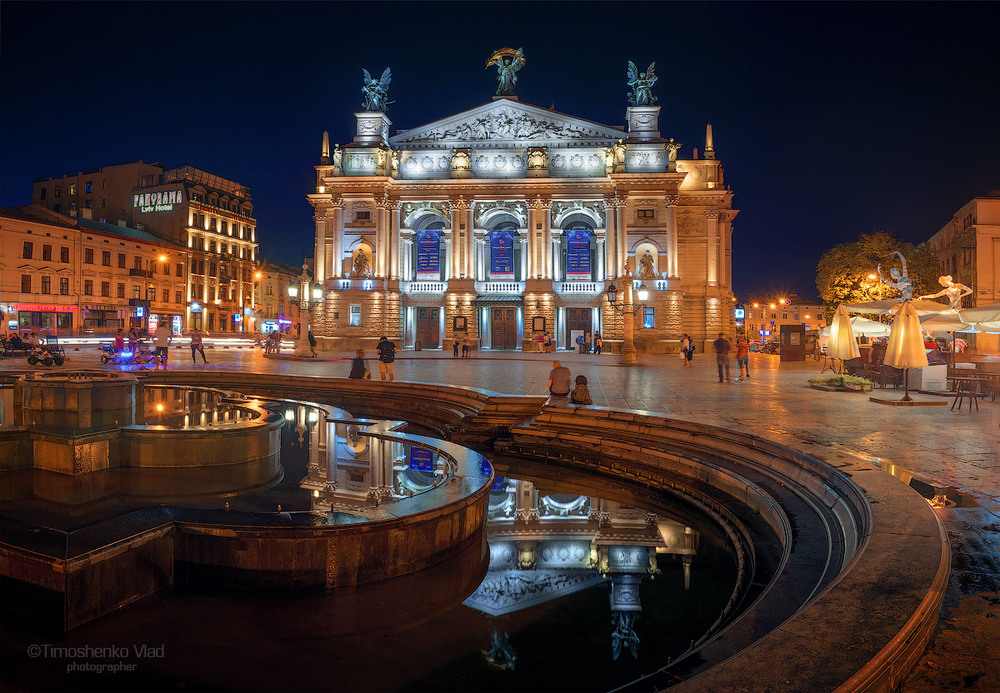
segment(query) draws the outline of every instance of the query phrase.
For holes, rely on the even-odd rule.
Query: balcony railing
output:
[[[384,288],[384,281],[381,279],[370,279],[349,278],[345,279],[331,279],[327,280],[329,287],[335,290],[371,290]]]
[[[603,290],[603,284],[598,282],[561,282],[556,284],[556,292],[562,294],[580,294],[595,295],[599,293]]]
[[[447,282],[435,281],[411,281],[401,283],[401,289],[404,293],[413,294],[442,294],[446,292],[448,287]]]
[[[525,286],[524,282],[508,281],[491,281],[487,282],[475,282],[475,289],[478,294],[501,294],[518,295],[523,294]]]
[[[647,279],[633,279],[633,289],[637,290],[641,284],[645,284],[648,290],[664,291],[668,290],[667,281],[662,279],[654,279],[651,278]]]
[[[134,277],[139,277],[152,278],[153,274],[152,270],[149,270],[133,268],[129,270],[129,276]]]

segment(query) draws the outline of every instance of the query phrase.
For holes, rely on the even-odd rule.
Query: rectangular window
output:
[[[209,242],[209,252],[211,253],[215,253],[216,251],[217,246],[215,241],[214,240]]]
[[[800,320],[799,319],[799,315],[800,314],[796,313],[793,315],[793,319],[796,321]]]
[[[92,181],[86,181],[85,184],[85,193],[89,194],[93,192],[93,186]]]
[[[655,311],[654,307],[643,307],[643,321],[642,325],[643,329],[650,329],[655,328]]]
[[[216,296],[216,289],[214,286],[210,286],[208,290],[208,300],[213,301],[215,300]]]
[[[51,277],[47,276],[41,276],[41,293],[46,294],[51,293]]]
[[[783,320],[787,320],[787,313],[783,313],[782,316],[782,318]]]
[[[214,262],[210,262],[209,265],[209,272],[210,276],[216,276],[216,265]]]
[[[133,298],[136,299],[140,299],[142,298],[141,291],[141,287],[137,285],[133,285],[132,290],[133,288]]]
[[[111,251],[102,251],[102,265],[110,267],[111,265]]]
[[[61,198],[61,186],[55,186],[54,191],[54,197],[57,198]]]
[[[47,197],[47,188],[41,188],[40,191],[40,199],[44,201]]]
[[[355,304],[349,307],[350,312],[349,317],[349,326],[361,326],[361,305]]]
[[[117,283],[117,298],[125,298],[126,295],[125,290],[125,283]]]
[[[214,313],[209,313],[208,316],[208,329],[210,330],[214,330],[214,317],[215,317]]]
[[[641,220],[651,220],[655,218],[655,213],[654,209],[639,209],[637,213],[637,217]]]
[[[161,271],[166,275],[169,276],[170,274],[170,268],[169,263],[163,263],[161,267]]]
[[[75,183],[73,183],[69,185],[69,194],[72,195],[76,195],[77,193],[77,187]]]
[[[139,270],[143,269],[142,268],[142,258],[139,256],[135,256],[133,265],[134,269]]]
[[[61,204],[59,203],[55,203],[53,207],[53,210],[57,213],[61,213]]]
[[[52,246],[47,244],[42,246],[42,260],[47,261],[52,261]]]
[[[77,202],[72,200],[69,204],[69,211],[74,213],[77,209]]]
[[[184,272],[184,267],[183,263],[176,263],[176,276],[181,277],[183,276]]]
[[[84,280],[84,295],[93,295],[93,280]]]
[[[85,208],[88,209],[93,209],[93,200],[89,198],[85,200]]]
[[[21,275],[21,293],[31,293],[31,275]]]
[[[63,277],[59,281],[60,286],[59,289],[59,293],[62,295],[69,295],[69,278]]]
[[[84,252],[84,264],[94,264],[94,250],[91,248],[86,248]]]
[[[105,281],[101,283],[101,297],[110,297],[110,282]]]
[[[163,289],[162,292],[162,302],[164,303],[168,303],[170,299],[170,293],[169,289]]]
[[[183,302],[183,298],[182,291],[178,290],[179,291],[175,291],[175,303],[180,304]]]
[[[60,252],[60,261],[64,263],[70,263],[70,247],[61,247]]]
[[[26,259],[32,259],[33,255],[33,243],[29,241],[25,241],[23,244],[23,248],[22,257]]]
[[[123,253],[118,253],[118,268],[126,268],[126,255]]]

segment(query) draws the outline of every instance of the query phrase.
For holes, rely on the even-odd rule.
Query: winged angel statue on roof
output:
[[[361,90],[364,95],[364,107],[367,112],[385,112],[387,107],[391,103],[387,99],[387,88],[391,80],[391,72],[388,66],[382,74],[380,79],[373,79],[367,69],[363,69],[364,81],[364,85]]]
[[[486,69],[495,64],[497,66],[499,86],[496,92],[496,96],[514,96],[514,89],[517,82],[516,74],[525,64],[525,60],[522,47],[516,50],[504,47],[494,52],[487,61]]]
[[[654,71],[655,65],[655,61],[651,63],[645,72],[640,73],[635,65],[632,61],[628,61],[627,72],[627,85],[633,89],[628,95],[628,101],[632,106],[653,105],[657,99],[651,92],[651,88],[658,78]]]

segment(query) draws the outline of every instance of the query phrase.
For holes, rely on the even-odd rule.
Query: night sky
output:
[[[1000,3],[551,3],[73,3],[6,2],[2,11],[0,205],[29,204],[34,177],[135,160],[194,165],[251,187],[263,258],[296,265],[312,251],[313,225],[306,195],[312,188],[324,128],[335,142],[350,142],[361,101],[362,67],[375,74],[392,67],[389,115],[395,127],[412,128],[489,101],[496,88],[495,69],[483,69],[489,53],[502,46],[523,47],[528,64],[519,74],[519,99],[610,125],[624,125],[626,103],[625,62],[632,58],[642,70],[655,59],[662,135],[682,142],[681,159],[704,146],[705,123],[713,123],[716,150],[740,213],[734,222],[733,263],[736,294],[777,290],[815,297],[815,266],[824,249],[878,228],[917,243],[931,237],[967,200],[1000,187]]]

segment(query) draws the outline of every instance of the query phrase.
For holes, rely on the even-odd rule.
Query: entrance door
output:
[[[502,307],[500,308],[492,308],[491,341],[491,348],[498,350],[513,350],[517,348],[517,309],[513,307]]]
[[[575,339],[577,335],[582,335],[586,332],[592,332],[591,318],[592,312],[591,308],[566,308],[566,349],[577,349]]]
[[[418,307],[416,311],[416,323],[415,328],[416,340],[422,343],[422,348],[436,348],[439,346],[440,324],[440,308],[436,308]]]

